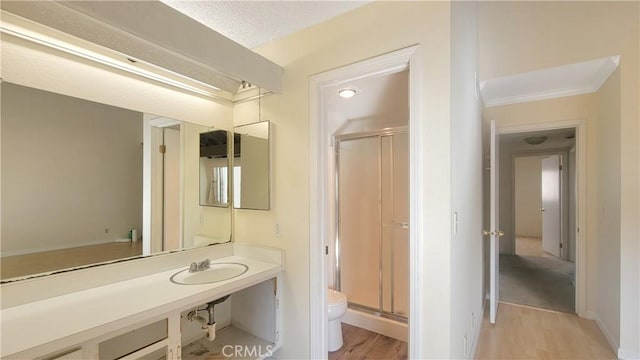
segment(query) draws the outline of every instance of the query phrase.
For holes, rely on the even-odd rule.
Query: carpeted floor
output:
[[[500,282],[499,286],[500,300],[513,303],[526,305],[564,312],[575,312],[575,290],[574,286],[575,270],[574,263],[550,256],[534,256],[500,255]]]

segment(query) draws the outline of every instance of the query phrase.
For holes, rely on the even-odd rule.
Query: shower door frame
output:
[[[340,211],[340,143],[344,141],[373,138],[378,138],[378,193],[381,197],[382,189],[382,153],[382,147],[381,142],[383,137],[390,136],[393,145],[393,135],[409,135],[409,131],[408,126],[396,127],[367,131],[337,135],[333,136],[335,163],[335,237],[334,241],[335,261],[334,283],[336,290],[341,291],[341,277],[340,230],[341,226]],[[382,207],[379,203],[378,208],[378,217],[380,221],[380,228],[379,261],[378,272],[379,276],[378,283],[378,300],[379,304],[378,308],[374,308],[356,303],[348,302],[350,308],[376,316],[404,323],[408,323],[408,316],[402,316],[393,313],[394,307],[394,281],[392,275],[390,280],[391,294],[391,312],[384,311],[384,297],[383,290],[384,286],[383,271],[383,241],[382,237],[384,225],[382,219]],[[394,253],[392,244],[391,251],[391,270],[393,275],[394,265]],[[393,170],[393,160],[391,160],[392,168]]]

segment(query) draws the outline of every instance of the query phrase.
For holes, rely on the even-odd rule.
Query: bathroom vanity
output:
[[[247,271],[235,277],[211,283],[183,284],[172,282],[171,277],[189,267],[189,261],[179,267],[129,279],[8,307],[2,308],[2,344],[0,357],[8,359],[156,359],[207,358],[213,355],[226,358],[263,358],[271,356],[280,347],[281,299],[280,277],[284,266],[281,250],[233,244],[216,245],[215,256],[205,249],[192,251],[191,256],[195,262],[203,259],[199,257],[205,254],[211,259],[212,268],[221,263],[245,264]],[[189,322],[186,318],[187,312],[228,295],[229,299],[215,306],[217,330],[214,341],[209,341],[198,323]],[[3,284],[3,291],[11,288],[12,284]]]

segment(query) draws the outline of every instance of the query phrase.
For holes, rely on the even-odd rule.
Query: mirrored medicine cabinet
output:
[[[223,207],[229,206],[230,194],[235,209],[270,210],[270,121],[263,121],[234,127],[233,140],[233,157],[227,157],[228,139],[227,132],[220,130],[211,131],[200,134],[200,204],[204,206]],[[230,173],[228,169],[234,169]]]
[[[199,159],[200,187],[199,197],[201,206],[229,207],[229,187],[231,175],[229,169],[230,169],[229,144],[229,135],[227,131],[221,130],[202,132],[199,137],[200,144],[199,151],[200,161]]]
[[[263,121],[234,127],[234,158],[233,162],[234,190],[234,209],[270,210],[270,129],[271,125],[269,121]]]

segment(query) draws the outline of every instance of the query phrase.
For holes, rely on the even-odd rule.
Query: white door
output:
[[[503,235],[499,228],[499,155],[499,144],[495,127],[495,121],[492,119],[490,129],[490,219],[489,230],[485,230],[485,235],[490,235],[490,322],[495,324],[498,307],[499,293],[499,237]]]
[[[164,143],[165,147],[164,160],[164,174],[163,205],[164,217],[163,215],[164,228],[163,235],[164,245],[162,251],[175,250],[181,248],[180,223],[181,218],[180,201],[180,158],[181,154],[180,149],[180,129],[164,128]]]
[[[552,155],[542,160],[542,172],[541,176],[542,188],[542,243],[544,251],[558,257],[560,256],[561,233],[560,182],[560,155]]]

